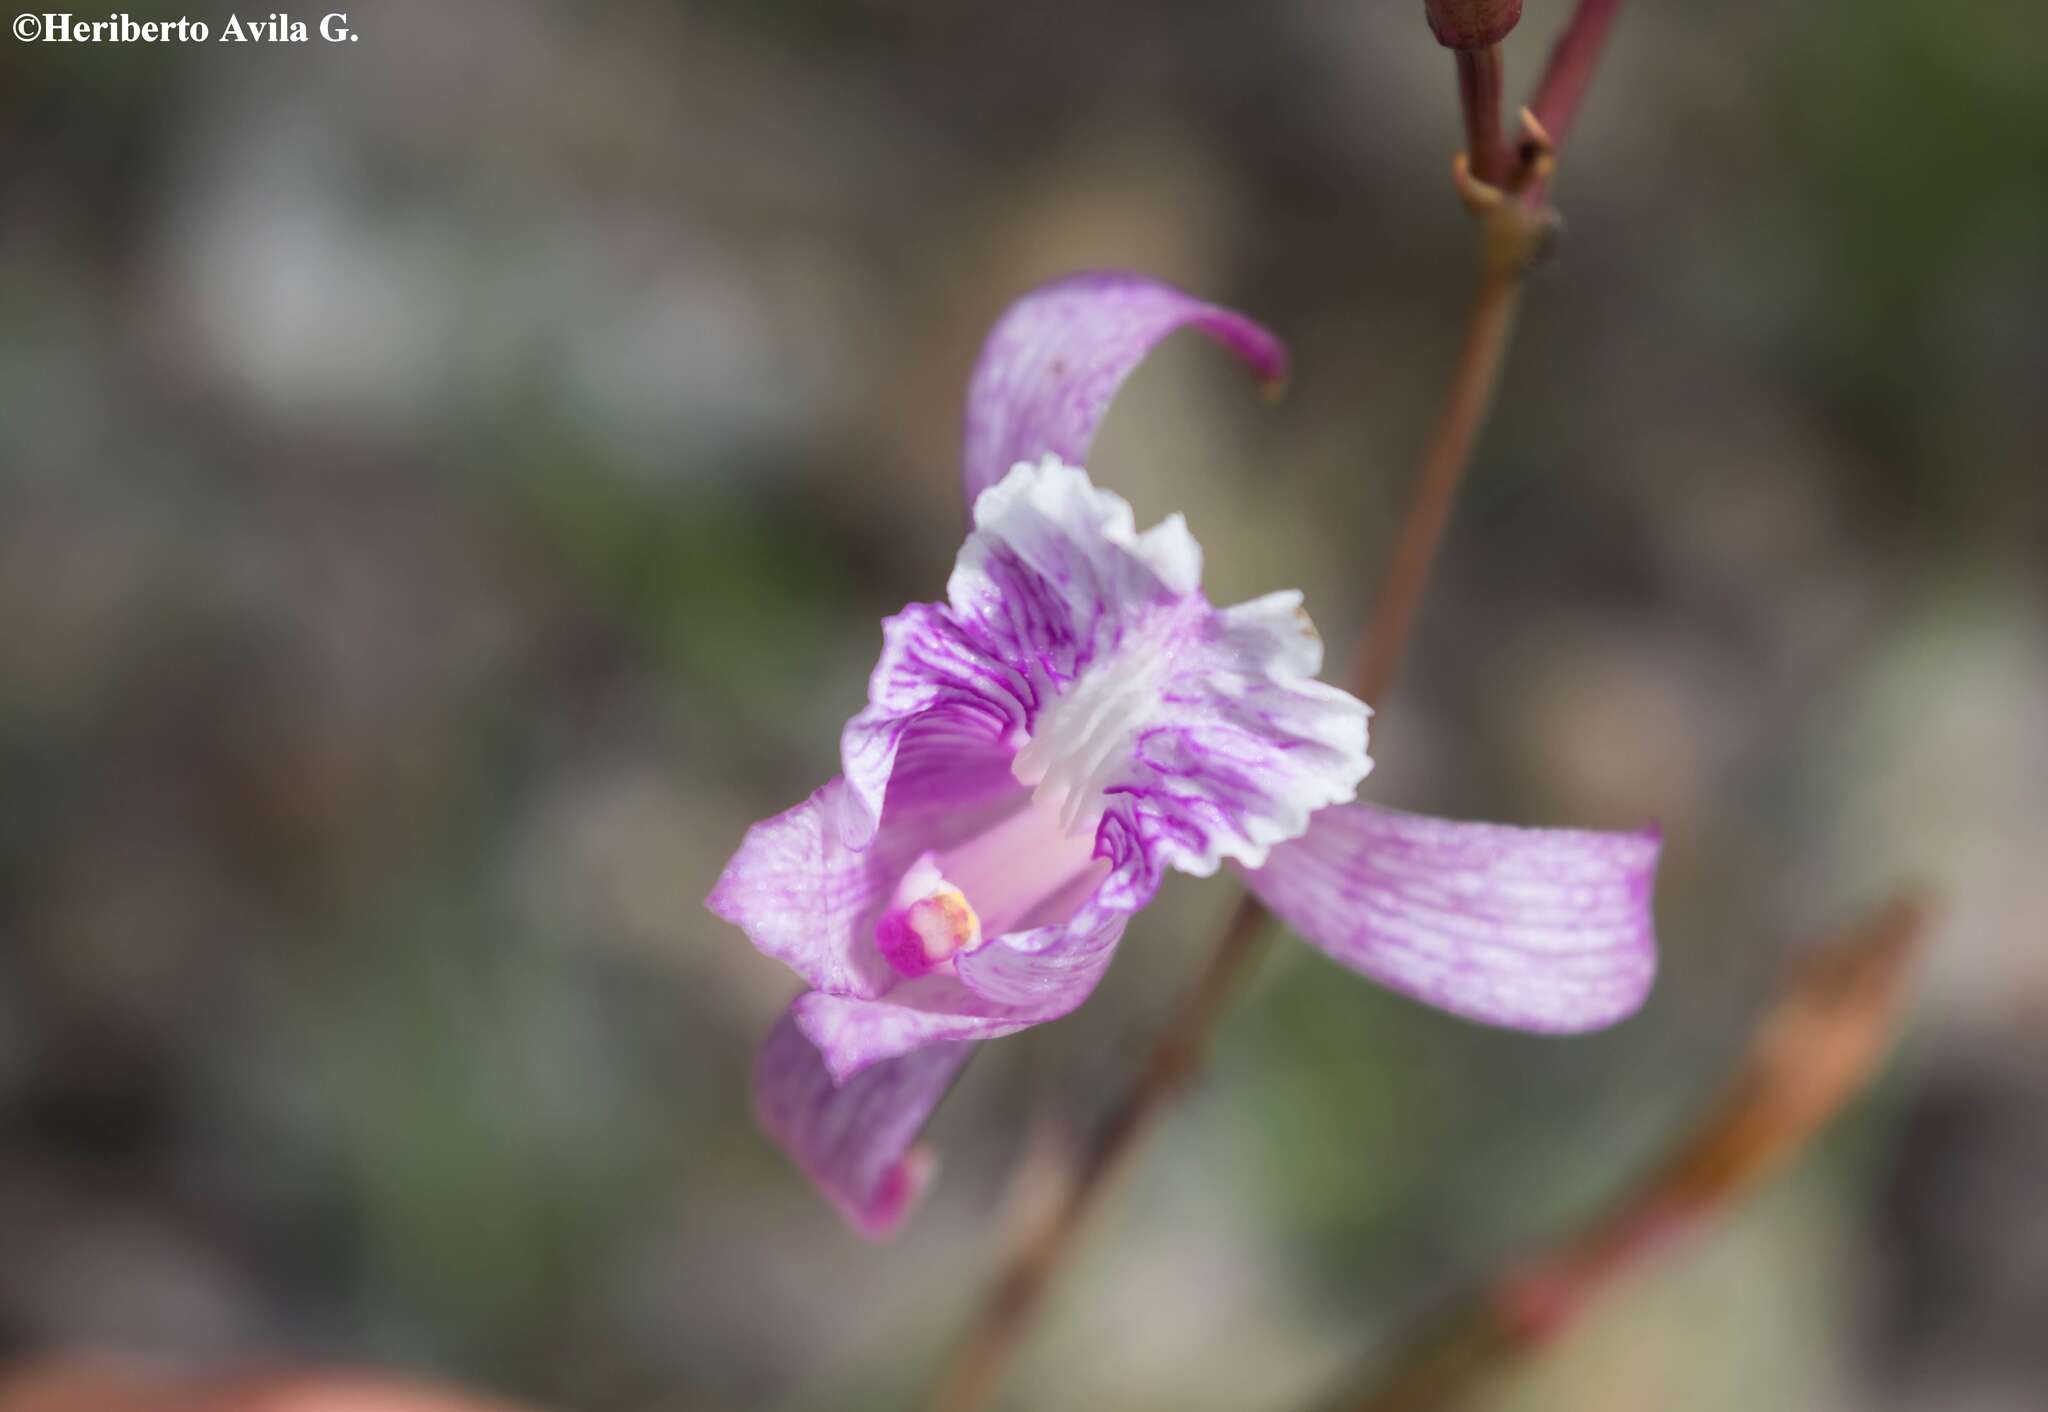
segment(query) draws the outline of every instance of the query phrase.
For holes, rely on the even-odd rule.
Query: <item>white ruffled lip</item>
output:
[[[1092,483],[1084,470],[1050,457],[1019,465],[976,502],[974,528],[948,585],[953,614],[979,629],[986,651],[1019,679],[1025,726],[1012,767],[1017,780],[1063,798],[1068,826],[1083,826],[1118,808],[1168,867],[1208,876],[1227,858],[1257,868],[1273,845],[1302,834],[1315,810],[1351,800],[1369,768],[1365,704],[1320,680],[1321,645],[1295,591],[1279,592],[1219,611],[1200,593],[1201,549],[1178,514],[1139,534],[1128,502]]]
[[[1064,692],[1043,704],[1011,765],[1018,783],[1034,788],[1034,799],[1057,806],[1063,830],[1095,829],[1110,800],[1107,791],[1130,762],[1172,661],[1169,637],[1175,619],[1162,613],[1154,631],[1125,642],[1108,658],[1092,665]]]

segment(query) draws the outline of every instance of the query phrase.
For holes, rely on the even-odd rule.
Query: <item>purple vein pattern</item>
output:
[[[1340,963],[1412,998],[1475,1021],[1539,1032],[1570,1033],[1609,1026],[1638,1009],[1653,983],[1657,962],[1650,902],[1661,838],[1655,831],[1611,833],[1455,822],[1356,804],[1323,812],[1305,836],[1273,849],[1266,866],[1246,878],[1267,908]]]
[[[1286,380],[1286,350],[1271,333],[1238,313],[1199,301],[1168,285],[1137,275],[1108,272],[1073,276],[1030,293],[1010,307],[988,337],[970,383],[963,462],[965,501],[969,508],[1015,464],[1052,454],[1071,464],[1085,465],[1095,431],[1124,379],[1166,336],[1182,328],[1195,328],[1241,358],[1264,385],[1276,388]]]
[[[878,1237],[894,1229],[922,1193],[936,1165],[928,1152],[911,1149],[918,1133],[969,1057],[967,1045],[934,1045],[892,1065],[873,1069],[840,1087],[827,1075],[816,1050],[787,1016],[774,1029],[757,1058],[755,1086],[758,1120],[800,1163],[858,1231]]]
[[[1207,876],[1226,859],[1256,867],[1274,844],[1299,835],[1317,809],[1351,799],[1368,768],[1365,706],[1316,678],[1321,647],[1291,592],[1218,611],[1199,591],[1200,550],[1177,517],[1140,535],[1125,501],[1092,485],[1083,471],[1052,459],[1019,466],[975,506],[976,530],[961,551],[945,603],[913,606],[888,621],[867,707],[850,720],[842,738],[843,774],[804,803],[751,829],[709,902],[815,988],[794,1004],[795,1022],[839,1081],[930,1044],[997,1037],[1069,1012],[1100,980],[1129,915],[1148,903],[1168,868]],[[982,935],[926,973],[899,974],[877,946],[877,923],[937,891],[936,878],[972,908]],[[916,897],[902,896],[912,876],[924,876]]]
[[[1079,467],[1121,380],[1171,331],[1190,326],[1225,344],[1268,381],[1286,368],[1279,342],[1245,318],[1136,275],[1083,275],[1026,295],[993,330],[970,385],[964,475],[971,527],[940,602],[913,604],[886,621],[867,700],[841,733],[841,776],[748,832],[707,903],[808,985],[769,1037],[755,1075],[760,1122],[862,1234],[889,1235],[929,1184],[934,1160],[916,1138],[977,1043],[1066,1015],[1095,989],[1127,928],[1170,869],[1206,877],[1228,860],[1278,915],[1341,963],[1418,999],[1485,1022],[1559,1032],[1612,1023],[1639,1005],[1655,971],[1649,895],[1659,845],[1654,835],[1520,829],[1417,818],[1352,802],[1369,768],[1366,706],[1319,679],[1322,646],[1293,591],[1218,610],[1201,592],[1202,552],[1179,515],[1139,533],[1129,506]]]

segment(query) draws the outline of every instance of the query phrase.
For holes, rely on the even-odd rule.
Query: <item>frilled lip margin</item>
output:
[[[1122,379],[1170,332],[1191,326],[1226,346],[1269,382],[1286,372],[1278,340],[1240,316],[1139,276],[1097,273],[1060,282],[1021,299],[994,328],[970,383],[963,476],[973,527],[941,603],[914,605],[888,622],[867,705],[842,737],[843,773],[803,803],[753,827],[708,902],[808,983],[762,1049],[754,1080],[759,1121],[864,1235],[895,1231],[932,1180],[935,1160],[916,1138],[979,1042],[1060,1017],[1084,1001],[1108,966],[1129,917],[1149,901],[1166,867],[1204,876],[1228,861],[1272,912],[1338,963],[1418,1000],[1477,1021],[1548,1034],[1593,1030],[1630,1015],[1647,995],[1657,966],[1651,904],[1660,837],[1435,820],[1352,802],[1367,768],[1365,707],[1317,678],[1322,650],[1291,592],[1218,611],[1200,593],[1201,551],[1177,516],[1140,535],[1127,505],[1077,469]]]

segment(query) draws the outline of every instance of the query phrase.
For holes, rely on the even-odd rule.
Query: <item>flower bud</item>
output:
[[[1521,16],[1522,0],[1425,0],[1425,8],[1430,27],[1441,44],[1454,49],[1479,49],[1498,43],[1515,27]]]

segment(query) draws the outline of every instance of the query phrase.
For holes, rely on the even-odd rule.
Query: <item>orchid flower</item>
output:
[[[867,703],[841,736],[842,773],[798,806],[755,825],[726,867],[708,905],[808,984],[766,1042],[754,1076],[760,1122],[863,1234],[894,1231],[928,1184],[935,1164],[916,1137],[978,1043],[1061,1017],[1083,1002],[1106,971],[1130,918],[1152,899],[1167,869],[1208,877],[1228,860],[1271,911],[1336,961],[1398,991],[1472,1020],[1546,1033],[1585,1031],[1621,1020],[1641,1004],[1656,970],[1650,901],[1659,837],[1441,821],[1352,802],[1369,768],[1366,704],[1317,678],[1323,649],[1295,591],[1218,609],[1201,593],[1201,550],[1178,514],[1139,534],[1129,505],[1081,470],[1097,426],[1124,377],[1169,333],[1191,326],[1226,346],[1269,382],[1285,374],[1282,346],[1256,323],[1146,278],[1104,273],[1056,282],[1014,304],[992,331],[969,386],[964,476],[972,524],[940,603],[914,604],[887,621]]]

